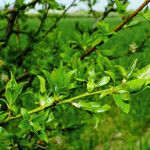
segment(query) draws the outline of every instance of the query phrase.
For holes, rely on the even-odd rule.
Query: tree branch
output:
[[[51,107],[55,107],[57,105],[69,103],[72,104],[73,101],[78,100],[82,98],[89,97],[87,96],[99,95],[105,92],[111,91],[109,95],[114,93],[120,89],[124,88],[125,86],[129,92],[132,92],[132,90],[129,83],[129,85],[128,86],[128,82],[131,83],[133,81],[134,81],[134,79],[129,81],[125,83],[127,84],[122,84],[112,88],[113,87],[106,89],[90,93],[87,92],[77,96],[63,100],[59,101],[61,100],[55,99],[53,98],[51,103],[44,106],[41,106],[34,109],[30,111],[28,111],[29,116],[30,115],[36,113],[37,113]],[[4,120],[0,122],[0,124],[6,123],[12,120],[13,120],[23,117],[21,116],[23,115],[19,114],[15,116],[10,116]],[[149,82],[145,82],[145,86],[149,85],[150,84]],[[144,82],[147,79],[143,79]]]
[[[26,9],[26,8],[34,5],[40,0],[33,0],[33,1],[27,4],[25,4],[18,8],[16,8],[16,3],[17,1],[15,2],[14,7],[12,10],[8,11],[7,10],[7,14],[9,14],[8,20],[5,33],[6,33],[5,38],[3,41],[4,43],[0,46],[0,50],[2,50],[2,48],[6,47],[11,36],[13,32],[13,28],[15,23],[15,21],[20,11]]]
[[[55,22],[48,30],[45,34],[46,35],[50,33],[57,25],[58,23],[61,19],[66,13],[74,4],[76,1],[77,0],[73,0],[73,1],[64,11],[57,19]]]
[[[140,8],[138,8],[129,16],[120,24],[113,29],[113,32],[117,32],[122,29],[125,24],[126,24],[138,14],[150,1],[150,0],[145,0],[142,4],[142,5],[138,7]],[[87,56],[91,54],[93,52],[97,50],[96,47],[97,46],[101,46],[104,42],[102,40],[101,42],[96,45],[96,46],[91,48],[87,50],[84,54],[82,54],[80,58],[81,58],[82,61],[86,56]],[[114,35],[109,35],[109,38],[113,36]]]
[[[89,96],[98,95],[107,90],[108,90],[107,88],[106,90],[102,90],[90,93],[87,93],[87,92],[83,94],[77,96],[64,100],[60,102],[57,102],[56,104],[55,100],[52,101],[54,102],[46,106],[42,106],[44,107],[41,106],[36,108],[28,112],[29,115],[30,113],[30,115],[44,110],[50,107],[54,107],[56,105],[65,104],[66,103],[70,103],[76,100]],[[1,122],[0,123],[0,124],[9,122],[9,121],[17,119],[23,117],[21,116],[23,115],[19,114],[15,116],[11,116],[7,118]]]

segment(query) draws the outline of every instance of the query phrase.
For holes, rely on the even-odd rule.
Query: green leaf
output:
[[[126,113],[129,113],[130,109],[130,105],[129,101],[123,101],[122,96],[118,94],[114,94],[116,95],[113,95],[114,100],[116,105],[121,108],[122,111]]]
[[[119,70],[122,76],[122,77],[126,79],[127,77],[127,72],[122,66],[118,65],[114,66]]]
[[[6,86],[5,96],[7,100],[7,102],[10,104],[8,105],[13,105],[17,99],[18,97],[21,93],[24,86],[27,82],[22,82],[18,84],[17,83],[12,73],[11,72],[11,77],[10,82],[9,80]]]
[[[106,85],[108,82],[109,84],[110,78],[109,76],[105,76],[103,77],[102,77],[98,83],[97,82],[96,87],[100,87]]]
[[[110,90],[105,90],[101,93],[100,98],[100,99],[112,93],[112,90],[108,89]]]
[[[141,24],[141,21],[137,20],[136,20],[129,22],[129,24],[125,25],[124,28],[129,28],[137,26]]]
[[[125,12],[128,5],[128,3],[124,4],[119,0],[115,0],[116,5],[117,7],[117,11],[122,14],[123,13]]]
[[[86,82],[86,79],[78,78],[76,78],[74,79],[80,82]]]
[[[143,87],[145,86],[146,80],[142,79],[136,79],[126,82],[126,84],[125,84],[129,92],[136,92],[142,90]]]
[[[137,59],[133,60],[133,61],[130,66],[128,70],[128,73],[127,78],[131,78],[130,77],[133,73],[137,65],[137,63],[138,59]]]
[[[33,132],[36,134],[38,133],[36,132],[42,130],[42,128],[38,122],[30,122],[31,127]]]
[[[110,28],[109,24],[102,21],[101,21],[97,23],[98,31],[104,35],[109,35],[111,31]],[[100,39],[99,37],[99,42],[100,40],[102,38],[104,41],[104,37],[102,37]]]
[[[150,11],[148,10],[147,12],[142,15],[145,17],[149,22],[150,20]]]
[[[27,110],[25,108],[21,108],[21,114],[24,119],[28,119],[29,120],[30,119],[30,115],[29,115]]]
[[[61,64],[59,67],[60,68],[54,69],[51,73],[47,72],[49,71],[43,70],[43,72],[45,75],[46,79],[48,82],[50,89],[52,92],[58,94],[59,92],[59,94],[64,92],[65,91],[69,89],[70,84],[72,75],[76,72],[75,71],[67,73],[66,73],[64,68]]]
[[[42,129],[38,135],[38,137],[42,140],[43,140],[48,143],[48,138],[46,132]]]
[[[8,117],[8,113],[4,113],[2,112],[4,111],[0,112],[0,124],[6,117],[7,115]]]
[[[89,78],[88,82],[87,83],[87,90],[88,92],[92,92],[94,90],[95,86],[94,79],[93,78]]]
[[[136,75],[138,79],[150,79],[150,64],[147,65],[147,66],[138,71],[138,73]]]
[[[40,92],[43,93],[46,91],[45,83],[45,79],[43,77],[39,76],[37,76],[40,82]]]
[[[44,73],[44,74],[48,83],[50,88],[51,88],[52,84],[51,75],[48,71],[44,70],[41,71]]]
[[[129,91],[125,90],[119,90],[118,92],[121,96],[123,100],[127,100],[127,102],[130,98],[130,94]]]
[[[50,112],[50,114],[48,116],[47,122],[45,123],[48,123],[54,120],[54,116],[52,112]]]
[[[31,122],[27,119],[23,119],[23,121],[21,121],[21,123],[17,126],[20,128],[26,130],[31,130],[32,129],[30,123]]]
[[[116,77],[114,72],[110,71],[105,71],[105,73],[109,75],[112,79],[114,82],[115,84]]]
[[[38,114],[36,114],[32,116],[31,115],[31,120],[33,123],[38,122],[36,123],[43,124],[47,119],[49,114],[49,110],[42,112]]]
[[[92,47],[94,47],[98,45],[103,39],[104,38],[100,37],[98,38],[92,43]]]
[[[111,108],[110,106],[106,104],[102,106],[101,106],[100,102],[82,102],[82,101],[78,103],[73,102],[75,103],[72,103],[72,105],[78,108],[82,108],[82,109],[96,113],[101,113],[107,111]]]

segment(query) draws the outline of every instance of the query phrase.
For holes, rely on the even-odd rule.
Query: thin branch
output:
[[[106,89],[90,93],[87,92],[77,96],[63,100],[59,101],[61,100],[58,101],[58,99],[53,99],[51,103],[47,105],[38,107],[30,111],[28,111],[29,116],[30,115],[36,113],[37,113],[51,107],[55,107],[55,106],[68,103],[72,104],[73,101],[78,100],[82,98],[89,97],[87,96],[99,95],[103,93],[104,92],[111,91],[112,94],[116,92],[116,90],[122,89],[125,86],[129,91],[129,92],[133,91],[129,88],[131,87],[127,85],[127,82],[125,85],[123,84],[117,86],[112,88],[113,87]],[[10,116],[4,120],[0,122],[0,124],[6,123],[12,120],[13,120],[23,117],[21,116],[23,115],[19,114],[15,116]],[[145,81],[145,85],[146,87],[149,83],[150,82],[146,83]],[[132,80],[130,81],[129,82],[129,83],[133,81]]]
[[[55,99],[53,103],[43,107],[41,106],[34,109],[28,112],[29,115],[30,113],[30,115],[44,110],[50,107],[55,107],[53,106],[67,103],[71,103],[71,102],[88,96],[98,95],[107,90],[101,90],[96,92],[90,93],[86,93],[76,96],[72,98],[67,99],[57,103],[55,103]],[[23,117],[21,116],[23,115],[19,114],[15,116],[11,116],[2,121],[0,124],[9,122],[9,121],[17,119]]]
[[[125,24],[126,24],[131,20],[145,7],[150,1],[150,0],[146,0],[142,3],[142,5],[138,7],[140,8],[138,8],[129,16],[120,24],[114,28],[113,32],[117,32],[122,29]],[[89,49],[83,54],[82,54],[80,58],[81,58],[82,61],[86,56],[87,56],[91,54],[93,52],[97,50],[96,46],[102,46],[101,45],[105,42],[102,41],[99,43],[94,47],[93,47]],[[109,38],[113,36],[114,35],[109,35]]]
[[[42,29],[48,14],[49,8],[50,10],[50,6],[49,4],[44,14],[41,19],[40,24],[36,33],[35,32],[35,36],[39,35],[39,34]]]
[[[45,34],[46,35],[50,33],[57,25],[59,21],[63,18],[67,11],[75,4],[76,0],[73,0],[73,1],[64,11],[57,19],[54,23],[48,30]]]
[[[95,17],[93,18],[97,18],[96,13],[93,9],[91,2],[91,0],[88,0],[88,6],[90,10],[89,14],[90,13]]]

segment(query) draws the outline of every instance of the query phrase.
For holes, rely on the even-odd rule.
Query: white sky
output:
[[[131,9],[135,9],[145,0],[129,0],[130,4],[128,7],[129,11]],[[107,0],[99,0],[100,2],[93,8],[96,10],[98,10],[103,11],[105,7],[107,4]],[[87,6],[85,4],[81,3],[77,6],[79,7],[73,8],[72,7],[71,11],[82,9],[86,10],[87,8]],[[7,3],[12,3],[16,0],[0,0],[0,8],[1,8]],[[74,0],[56,0],[59,2],[66,5],[67,6]],[[25,0],[28,1],[32,1],[30,0]],[[150,7],[150,4],[149,5]]]

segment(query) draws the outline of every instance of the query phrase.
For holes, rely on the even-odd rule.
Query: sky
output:
[[[132,10],[131,9],[133,10],[137,8],[137,7],[141,5],[144,0],[129,0],[130,3],[128,7],[128,10]],[[107,0],[99,0],[100,2],[95,6],[94,7],[95,10],[99,11],[103,11],[105,7],[106,5],[107,7]],[[70,11],[81,10],[81,9],[83,10],[87,10],[87,6],[83,3],[81,3],[76,7],[71,9]],[[1,8],[7,3],[12,3],[16,0],[0,0],[0,8]],[[67,6],[74,0],[56,0],[59,2]],[[26,0],[28,2],[32,0]],[[150,7],[150,4],[149,5]]]

